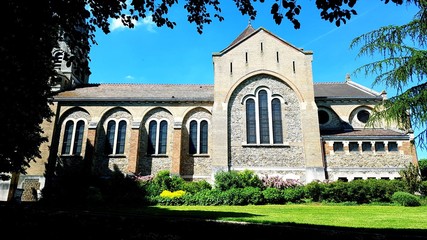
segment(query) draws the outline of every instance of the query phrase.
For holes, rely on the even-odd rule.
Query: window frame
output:
[[[328,111],[327,108],[323,107],[319,107],[317,112],[318,116],[319,124],[321,126],[326,126],[330,124],[332,120],[332,115],[329,109]],[[325,122],[321,123],[321,112],[325,113],[327,116],[327,120]]]
[[[283,110],[284,99],[279,94],[273,94],[269,88],[265,87],[259,87],[254,94],[248,94],[243,98],[242,103],[244,105],[245,129],[245,133],[246,133],[244,145],[253,146],[251,145],[260,146],[278,146],[287,145],[284,141]],[[277,103],[276,99],[279,100],[280,119],[277,119],[277,114],[272,112],[276,106],[272,106]],[[260,93],[265,95],[266,106],[261,102]],[[263,132],[261,120],[264,120],[264,130]],[[262,115],[261,109],[265,113],[268,115]],[[278,121],[280,124],[280,128],[277,124]],[[264,138],[260,135],[263,134]],[[248,105],[249,102],[252,105]],[[280,130],[280,133],[276,132]]]
[[[187,123],[188,134],[189,138],[189,146],[188,153],[191,155],[208,155],[209,153],[209,133],[210,123],[209,119],[205,118],[190,118]],[[191,148],[192,138],[194,138],[195,137],[190,134],[192,134],[191,125],[194,121],[195,122],[196,130],[195,134],[196,132],[195,141],[196,139],[195,146],[195,152],[192,152]],[[206,143],[205,145],[202,136],[203,132],[202,131],[202,122],[206,122],[207,126],[206,131]],[[202,148],[206,148],[206,150],[202,152]]]
[[[168,151],[168,139],[170,123],[169,119],[163,118],[160,119],[154,118],[147,120],[148,125],[147,138],[147,147],[146,154],[149,156],[167,155]],[[157,124],[156,125],[156,128],[154,138],[155,136],[154,142],[154,146],[153,143],[153,137],[150,125],[153,123]],[[164,133],[162,127],[162,123],[166,123],[166,130]],[[150,150],[149,146],[153,146],[152,150]]]
[[[344,143],[340,141],[335,141],[333,144],[333,151],[336,152],[344,152]]]
[[[129,123],[127,119],[123,118],[115,119],[117,118],[109,118],[111,119],[107,119],[105,123],[106,135],[105,139],[106,139],[108,145],[111,149],[111,151],[108,151],[107,154],[112,156],[117,155],[124,155],[126,150],[126,138],[128,130]],[[109,124],[114,121],[114,134],[112,139],[114,143],[110,143],[110,139],[111,137],[109,134]],[[125,123],[124,134],[123,133],[120,127],[123,122]]]
[[[62,135],[61,150],[61,155],[68,156],[80,156],[83,154],[84,146],[85,142],[84,142],[87,126],[87,120],[83,118],[79,118],[75,119],[74,118],[70,118],[65,120],[63,124],[63,128],[64,130]],[[83,128],[81,133],[79,133],[79,136],[76,136],[78,129],[77,130],[78,125],[81,121],[83,124]],[[71,122],[72,123],[71,128],[72,126],[71,133],[66,133],[68,132],[67,128],[67,124]],[[77,153],[77,150],[80,145],[80,149]],[[79,142],[79,137],[81,137],[80,141]],[[65,140],[65,139],[70,139],[66,141]],[[65,136],[67,135],[65,134],[69,135],[71,136]]]
[[[389,141],[387,145],[387,152],[392,152],[390,153],[398,152],[399,150],[399,145],[397,141]]]

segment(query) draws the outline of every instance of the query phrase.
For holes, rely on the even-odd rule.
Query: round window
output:
[[[319,122],[320,124],[324,124],[328,122],[330,118],[329,113],[327,111],[323,110],[319,110],[318,113]]]
[[[368,123],[367,122],[370,116],[370,113],[366,110],[362,110],[357,113],[357,118],[360,122],[364,123]]]

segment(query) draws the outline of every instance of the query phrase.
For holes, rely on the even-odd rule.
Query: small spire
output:
[[[345,82],[347,82],[351,81],[350,75],[351,74],[347,73],[345,78]]]
[[[249,18],[248,23],[248,25],[251,26],[251,20]]]

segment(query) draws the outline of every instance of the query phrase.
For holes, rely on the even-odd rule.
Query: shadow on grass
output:
[[[9,235],[23,239],[37,238],[42,239],[77,239],[81,240],[90,239],[145,239],[149,240],[162,239],[234,239],[298,239],[359,240],[399,240],[414,239],[427,240],[427,231],[417,230],[363,229],[357,228],[335,227],[292,223],[276,224],[240,223],[236,222],[218,221],[218,219],[229,218],[248,218],[256,215],[246,213],[203,211],[171,211],[167,209],[162,209],[146,207],[133,211],[122,208],[105,210],[99,209],[69,209],[49,208],[26,204],[14,205],[0,204],[0,225],[4,234],[9,233]]]

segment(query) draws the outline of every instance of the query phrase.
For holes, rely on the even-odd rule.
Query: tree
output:
[[[418,166],[413,164],[414,163],[410,163],[405,169],[400,170],[399,174],[406,185],[407,188],[410,193],[413,194],[419,191],[420,185],[422,181],[421,176],[420,170]]]
[[[421,180],[423,181],[427,181],[427,159],[423,158],[424,159],[419,159],[419,165],[418,163],[419,167],[421,176]]]
[[[385,26],[378,29],[354,38],[349,47],[353,48],[362,43],[358,56],[366,55],[369,56],[383,55],[382,59],[368,63],[356,69],[356,73],[364,72],[367,75],[373,74],[376,75],[373,85],[384,83],[387,87],[391,87],[397,89],[397,95],[385,100],[374,108],[373,113],[367,125],[375,125],[376,122],[383,121],[397,123],[400,128],[411,132],[414,128],[422,130],[415,137],[420,147],[426,149],[427,147],[427,103],[427,83],[425,78],[427,77],[427,50],[425,50],[427,39],[427,1],[419,1],[415,3],[421,8],[412,21],[401,26]]]
[[[2,128],[0,132],[0,179],[9,179],[8,173],[25,173],[25,168],[29,167],[29,162],[40,156],[39,145],[48,139],[42,136],[43,131],[40,126],[43,120],[51,116],[51,111],[47,103],[50,93],[49,79],[54,73],[51,58],[52,47],[56,44],[56,29],[51,26],[47,2],[32,1],[24,3],[19,1],[7,1],[2,3],[0,7],[6,14],[2,16],[2,22],[8,23],[8,27],[3,29],[0,39],[0,102],[1,106],[0,121]]]
[[[8,27],[4,29],[0,37],[0,70],[1,84],[0,97],[1,110],[0,123],[3,128],[0,134],[2,140],[0,144],[0,179],[10,179],[10,173],[18,173],[25,174],[31,162],[40,156],[39,146],[47,141],[40,126],[43,120],[50,120],[53,114],[49,107],[49,99],[52,95],[50,88],[50,81],[56,78],[58,73],[53,70],[53,62],[52,51],[60,40],[66,42],[71,54],[64,56],[68,63],[80,67],[81,74],[90,74],[88,55],[91,45],[96,44],[95,37],[95,32],[97,28],[101,29],[105,34],[109,34],[109,18],[121,19],[125,26],[132,28],[134,21],[151,16],[158,27],[166,26],[172,28],[177,24],[166,16],[171,8],[178,5],[178,0],[133,0],[128,4],[128,0],[40,0],[36,1],[16,0],[3,0],[0,4],[2,22],[7,23]],[[223,20],[219,0],[187,0],[183,6],[188,12],[187,19],[190,23],[194,23],[198,32],[202,34],[204,25],[211,23],[212,19]],[[320,18],[327,21],[334,22],[337,27],[346,23],[352,16],[357,14],[355,7],[358,0],[318,0],[314,2],[320,13]],[[273,20],[278,24],[285,18],[292,22],[296,30],[301,26],[297,17],[303,9],[298,0],[275,0],[270,7]],[[253,5],[256,0],[234,0],[237,9],[244,15],[248,15],[251,20],[257,18],[257,12]],[[404,0],[391,0],[394,4],[402,5]],[[408,3],[417,3],[422,0],[407,0]],[[386,5],[390,0],[383,0]]]

